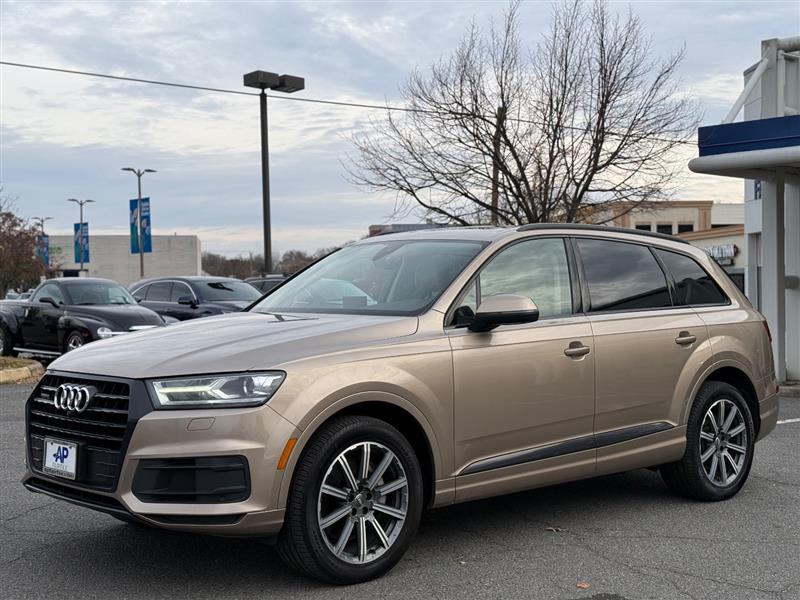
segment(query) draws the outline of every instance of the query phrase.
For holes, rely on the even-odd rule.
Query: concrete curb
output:
[[[791,383],[793,384],[785,384],[780,386],[780,396],[784,398],[795,398],[800,399],[800,384]]]
[[[32,361],[30,365],[22,367],[0,370],[0,384],[13,383],[44,374],[44,368],[38,362]]]

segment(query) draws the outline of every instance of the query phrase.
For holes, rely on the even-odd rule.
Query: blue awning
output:
[[[721,154],[800,146],[800,115],[793,115],[781,117],[746,121],[702,127],[698,131],[699,157]]]

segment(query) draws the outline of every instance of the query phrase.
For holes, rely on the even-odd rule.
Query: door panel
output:
[[[677,385],[688,361],[711,357],[706,326],[693,309],[687,307],[637,313],[591,315],[590,319],[594,335],[596,374],[596,433],[644,423],[667,421],[674,417],[673,404]],[[695,341],[688,343],[677,343],[678,338],[693,336]]]
[[[455,412],[454,427],[456,468],[457,472],[476,462],[502,454],[524,450],[592,434],[594,414],[594,382],[595,360],[592,352],[572,359],[564,353],[571,343],[579,342],[588,347],[593,346],[591,329],[586,316],[549,319],[529,325],[501,327],[487,334],[472,333],[463,329],[453,330],[450,337],[453,350],[455,393]]]

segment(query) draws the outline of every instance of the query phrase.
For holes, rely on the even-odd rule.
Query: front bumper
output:
[[[264,536],[276,533],[282,525],[284,511],[278,504],[280,486],[284,472],[276,468],[287,439],[300,436],[296,427],[267,406],[243,409],[185,410],[154,411],[142,383],[131,381],[130,413],[125,444],[122,449],[115,483],[104,490],[91,483],[88,466],[79,467],[79,478],[74,481],[44,474],[41,469],[41,459],[34,461],[30,442],[27,454],[27,470],[22,482],[27,489],[110,514],[132,517],[162,528],[230,536]],[[143,493],[134,494],[134,478],[142,461],[174,459],[199,459],[203,458],[240,457],[248,470],[249,496],[235,501],[207,502],[201,494],[187,502],[142,501]],[[65,438],[80,443],[79,454],[90,455],[90,441]],[[32,430],[29,422],[26,427],[26,440],[30,439]],[[28,403],[32,403],[39,392],[38,386]],[[30,422],[30,405],[25,415]],[[58,374],[69,379],[70,374]],[[87,475],[81,476],[82,467]]]

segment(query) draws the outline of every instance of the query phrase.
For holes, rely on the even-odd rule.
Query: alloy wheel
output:
[[[67,341],[67,351],[71,351],[83,346],[83,341],[80,335],[72,334]]]
[[[701,425],[699,442],[700,458],[704,473],[712,484],[722,487],[732,484],[738,477],[746,462],[748,445],[747,428],[744,416],[739,408],[732,400],[722,398],[713,403],[706,412]]]
[[[330,464],[322,481],[317,504],[318,525],[328,549],[338,558],[351,564],[364,564],[374,561],[392,547],[402,531],[408,510],[409,490],[405,471],[398,457],[387,447],[376,442],[365,441],[352,445],[339,454]]]

